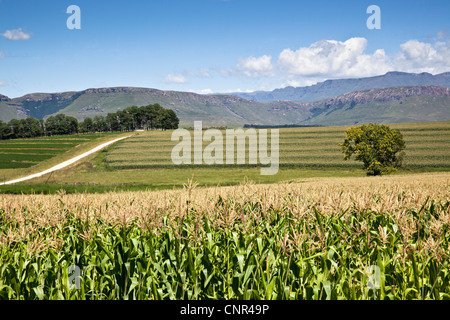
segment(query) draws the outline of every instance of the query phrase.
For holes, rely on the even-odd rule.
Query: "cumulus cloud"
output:
[[[9,40],[28,40],[31,36],[31,34],[23,32],[21,27],[20,29],[7,30],[2,34],[0,34]]]
[[[437,34],[439,41],[431,43],[412,40],[402,43],[397,54],[388,56],[383,49],[378,49],[371,53],[367,53],[367,40],[363,38],[351,38],[345,41],[329,40],[322,40],[314,43],[307,47],[302,47],[296,50],[286,49],[282,50],[278,57],[277,66],[279,71],[278,75],[284,80],[284,85],[300,86],[309,85],[327,79],[357,77],[368,77],[383,74],[389,71],[400,71],[416,73],[427,72],[434,74],[450,71],[450,41],[443,30]]]
[[[269,77],[274,76],[274,68],[271,61],[271,56],[267,55],[264,55],[260,57],[254,57],[252,56],[244,59],[240,59],[237,67],[237,71],[243,73],[246,77],[255,78],[264,77],[262,76]]]
[[[307,47],[302,47],[297,50],[285,49],[281,52],[278,59],[278,63],[282,71],[288,75],[310,77],[349,77],[370,76],[389,71],[388,59],[383,49],[378,49],[374,53],[370,54],[365,53],[368,41],[364,38],[351,38],[343,42],[334,40],[322,40],[314,43]]]
[[[239,59],[235,66],[217,70],[206,69],[205,77],[210,76],[210,70],[223,77],[244,77],[259,81],[272,77],[270,87],[301,86],[308,86],[329,79],[369,77],[384,74],[390,71],[399,71],[415,73],[428,72],[434,74],[450,71],[450,41],[447,29],[443,29],[426,41],[410,40],[400,44],[396,53],[388,55],[382,47],[368,52],[368,39],[360,37],[354,37],[344,41],[332,40],[322,40],[294,50],[289,48],[280,51],[277,61],[273,61],[271,55],[253,56]],[[191,75],[200,77],[199,73]],[[231,92],[239,92],[239,90],[231,90]]]
[[[0,79],[0,87],[8,86],[8,83],[5,81]]]
[[[400,71],[414,72],[419,73],[419,72],[440,73],[450,70],[450,42],[437,42],[433,44],[422,42],[415,40],[410,40],[400,45],[400,52],[395,59],[393,64],[396,69]]]
[[[186,83],[187,81],[186,77],[184,75],[178,74],[170,74],[166,76],[165,81],[166,83],[171,84],[179,84]]]

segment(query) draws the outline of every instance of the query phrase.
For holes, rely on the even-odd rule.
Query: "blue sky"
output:
[[[372,76],[392,71],[440,73],[450,71],[450,0],[414,1],[346,0],[342,1],[256,0],[150,0],[143,1],[61,0],[0,0],[0,94],[15,98],[32,92],[52,92],[73,91],[96,87],[131,86],[206,93],[219,92],[270,90],[291,85],[296,86],[309,85],[328,79]],[[369,30],[365,24],[369,16],[366,12],[368,5],[378,5],[381,11],[381,29]],[[70,15],[65,12],[71,4],[81,8],[81,30],[68,30],[66,23]]]

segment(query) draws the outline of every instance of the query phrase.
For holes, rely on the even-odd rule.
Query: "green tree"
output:
[[[86,117],[83,121],[79,123],[79,131],[80,133],[84,133],[95,132],[94,124],[92,118],[88,117]]]
[[[163,113],[163,117],[161,122],[162,124],[162,129],[166,130],[173,129],[177,129],[179,124],[179,120],[175,112],[171,109],[165,109]]]
[[[126,112],[129,116],[130,121],[129,126],[129,130],[133,130],[141,128],[140,127],[140,111],[138,107],[136,106],[131,106],[129,107],[128,107],[123,111]]]
[[[41,128],[42,135],[45,135],[45,123],[44,119],[40,118],[42,119],[37,120],[39,121],[39,125]]]
[[[123,131],[130,131],[133,125],[133,120],[131,115],[130,117],[130,114],[124,111],[120,111],[116,112],[120,126],[120,130]]]
[[[145,122],[146,122],[145,128],[148,129],[156,129],[161,127],[161,116],[163,109],[159,104],[155,104],[153,105],[149,105],[142,108],[144,109],[146,115],[145,119],[146,118]]]
[[[26,132],[25,137],[39,137],[44,135],[44,131],[39,120],[35,118],[31,117],[29,117],[22,121],[24,121],[24,128]]]
[[[46,120],[45,124],[47,135],[56,135],[73,134],[78,132],[78,122],[76,118],[69,116],[64,115],[66,114],[57,114],[56,116],[51,116]]]
[[[17,119],[11,119],[8,123],[8,125],[11,131],[11,138],[23,138],[24,129],[23,126],[23,122]]]
[[[93,127],[95,128],[94,130],[98,132],[105,132],[110,131],[110,128],[104,116],[98,115],[94,117],[93,122]]]
[[[10,126],[8,126],[8,124],[0,120],[0,139],[3,140],[10,139],[12,136],[12,132]]]
[[[110,128],[110,130],[114,132],[116,131],[120,131],[120,124],[119,119],[117,115],[117,113],[108,113],[105,120]]]
[[[367,125],[353,126],[347,129],[345,133],[346,137],[343,143],[339,144],[344,154],[344,159],[348,161],[354,154],[357,161],[363,161],[363,166],[366,171],[367,175],[377,175],[386,174],[396,170],[397,168],[401,167],[404,154],[405,144],[402,134],[397,130],[392,129],[385,125],[373,124],[371,123]]]
[[[57,134],[58,134],[59,128],[58,122],[55,116],[49,116],[51,117],[47,118],[45,122],[46,134],[50,136]]]
[[[78,120],[74,117],[70,116],[66,116],[64,119],[63,124],[65,127],[65,134],[74,134],[78,133]]]

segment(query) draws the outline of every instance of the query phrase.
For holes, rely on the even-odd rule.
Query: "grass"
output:
[[[450,231],[449,173],[408,176],[311,179],[302,183],[267,185],[244,184],[232,187],[212,188],[199,188],[191,181],[181,190],[150,192],[124,192],[99,194],[72,194],[6,196],[0,197],[0,299],[77,299],[100,300],[144,299],[159,300],[182,299],[204,300],[261,299],[300,300],[369,300],[450,299],[449,247]],[[73,285],[69,266],[76,266],[80,271],[78,288]],[[373,276],[370,271],[376,268],[380,276]]]
[[[200,186],[237,185],[245,181],[251,181],[257,183],[276,183],[280,181],[293,181],[297,179],[305,179],[313,177],[344,177],[365,176],[361,170],[312,168],[283,168],[277,175],[269,176],[261,176],[259,168],[194,168],[174,169],[170,168],[129,170],[107,171],[100,170],[96,172],[88,163],[76,168],[56,172],[51,176],[37,179],[35,183],[31,184],[25,182],[12,185],[0,186],[0,193],[24,194],[41,193],[54,193],[63,189],[68,193],[81,193],[85,192],[92,193],[116,190],[156,190],[177,188],[182,188],[186,180],[194,178]]]

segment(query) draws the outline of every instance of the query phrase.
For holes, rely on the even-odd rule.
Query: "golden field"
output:
[[[113,192],[98,194],[79,193],[75,194],[67,194],[63,191],[53,195],[0,195],[0,206],[5,212],[7,219],[19,223],[21,232],[0,237],[0,242],[17,241],[28,237],[39,227],[55,227],[55,232],[65,219],[65,214],[69,212],[82,219],[93,220],[99,218],[109,223],[122,225],[138,220],[141,225],[147,227],[150,222],[156,228],[164,218],[172,220],[189,212],[215,219],[218,225],[233,225],[234,220],[243,216],[236,208],[238,204],[259,203],[263,210],[270,208],[276,210],[289,209],[299,218],[306,214],[314,207],[324,215],[338,215],[350,208],[360,211],[373,211],[391,215],[398,221],[398,227],[406,232],[412,227],[411,217],[405,214],[407,210],[419,210],[428,199],[440,202],[450,201],[450,172],[401,175],[375,177],[307,178],[299,182],[272,184],[255,184],[250,181],[236,186],[196,188],[196,182],[188,181],[183,189],[157,191]],[[443,224],[450,224],[450,211],[445,216],[433,222],[433,227],[437,229]],[[226,210],[217,210],[217,202],[220,196],[227,204]]]

